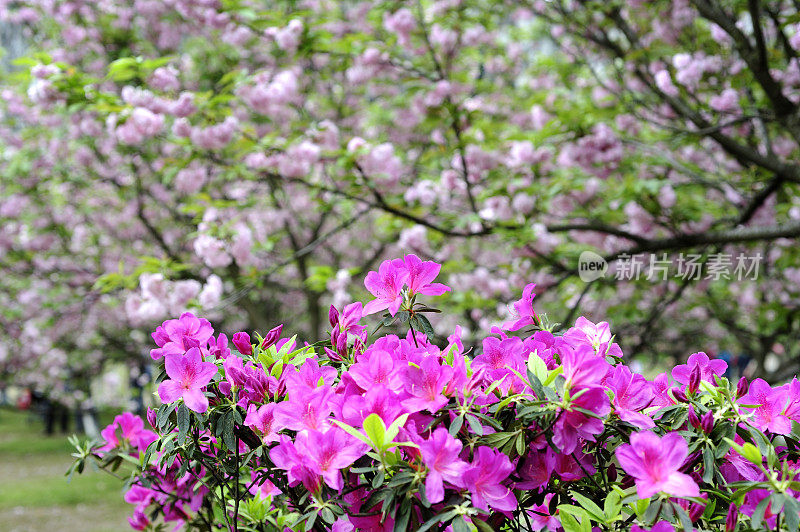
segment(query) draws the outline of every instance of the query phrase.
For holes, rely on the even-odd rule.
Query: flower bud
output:
[[[684,402],[688,402],[688,399],[684,391],[679,388],[671,388],[672,394],[676,401],[686,403]]]
[[[692,370],[690,374],[688,386],[687,390],[689,394],[693,394],[698,391],[701,379],[701,371],[699,366],[695,366]]]
[[[252,356],[253,350],[249,334],[245,332],[236,332],[232,338],[232,342],[238,351],[242,354],[248,356]]]
[[[609,482],[615,482],[617,478],[617,469],[614,463],[610,464],[607,470],[607,477]]]
[[[338,353],[333,350],[328,348],[329,347],[323,347],[324,350],[327,356],[332,360],[340,361],[342,358]]]
[[[282,324],[270,330],[266,335],[261,345],[262,348],[266,349],[273,345],[279,340],[283,325]]]
[[[331,304],[329,311],[329,322],[331,326],[332,327],[336,326],[339,320],[339,313],[337,309],[332,305]]]
[[[153,409],[149,407],[147,408],[146,417],[148,422],[152,428],[157,430],[157,425],[156,427],[157,419],[157,412]]]
[[[696,429],[700,427],[701,423],[700,419],[695,412],[694,407],[690,405],[688,411],[688,420],[692,427]]]
[[[738,519],[738,510],[736,505],[732,504],[729,509],[726,520],[725,525],[725,532],[733,532],[735,531]]]
[[[365,349],[364,343],[358,338],[357,337],[354,341],[354,356],[357,356],[362,355]]]
[[[709,411],[701,417],[701,425],[702,429],[706,434],[710,434],[713,430],[714,426],[714,421],[713,412]]]
[[[700,519],[705,511],[706,505],[705,503],[690,503],[688,515],[692,523],[694,523]],[[707,494],[702,494],[701,497],[707,498]]]
[[[347,335],[348,334],[344,333],[339,335],[338,340],[337,338],[336,348],[340,355],[345,356],[347,353]]]
[[[738,399],[746,395],[749,389],[749,385],[748,381],[746,377],[742,376],[737,384],[736,391],[736,398]]]

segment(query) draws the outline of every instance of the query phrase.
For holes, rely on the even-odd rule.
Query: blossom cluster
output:
[[[715,529],[797,527],[800,492],[799,464],[800,380],[774,388],[761,379],[730,384],[724,376],[727,364],[700,352],[651,380],[631,370],[607,322],[594,323],[582,316],[562,334],[554,333],[533,307],[534,285],[528,285],[514,308],[515,319],[491,330],[473,350],[463,344],[460,327],[445,339],[435,335],[424,313],[436,310],[417,301],[418,295],[440,295],[450,288],[434,281],[440,265],[408,255],[367,274],[365,285],[377,299],[330,310],[331,338],[311,344],[283,337],[280,325],[255,342],[247,332],[215,336],[210,322],[188,313],[157,328],[152,358],[165,363],[158,394],[164,405],[147,413],[151,430],[127,413],[103,432],[104,446],[84,451],[79,461],[95,457],[107,466],[122,456],[138,456],[126,500],[136,506],[130,526],[145,531],[159,518],[188,528],[236,523],[254,530],[501,530],[608,530],[631,526],[634,530]],[[386,309],[380,328],[411,326],[406,334],[368,335],[363,316]]]

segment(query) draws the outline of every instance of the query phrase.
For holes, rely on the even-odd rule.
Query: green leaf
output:
[[[758,503],[751,517],[751,523],[753,529],[759,530],[762,523],[766,509],[770,502],[770,497],[766,496]]]
[[[178,435],[178,439],[180,442],[184,441],[189,430],[190,424],[190,414],[188,409],[185,403],[181,403],[177,408],[177,424],[179,432]]]
[[[452,528],[453,532],[471,532],[469,527],[462,516],[457,516],[450,524]]]
[[[786,497],[784,504],[784,515],[786,526],[789,531],[797,531],[800,527],[800,503],[793,497]]]
[[[604,513],[606,522],[611,522],[618,516],[622,508],[621,496],[616,491],[612,491],[607,496],[604,503]]]
[[[346,432],[352,436],[356,437],[361,441],[368,445],[372,445],[371,440],[366,436],[353,427],[342,422],[338,420],[332,419],[330,421],[334,423]]]
[[[422,314],[415,314],[415,316],[423,333],[430,339],[433,339],[435,335],[434,330],[430,322],[426,316]]]
[[[558,367],[551,371],[550,371],[546,381],[542,382],[543,386],[548,386],[554,382],[557,376],[561,374],[563,372],[563,368],[562,366],[558,366]]]
[[[465,417],[469,425],[472,432],[481,437],[484,433],[483,427],[479,421],[478,418],[471,414],[467,414]]]
[[[702,476],[704,482],[709,483],[713,480],[715,469],[714,449],[710,447],[706,447],[703,451],[703,459],[704,467],[703,478]]]
[[[370,440],[372,445],[375,449],[380,450],[384,448],[387,429],[382,419],[377,414],[373,413],[366,418],[363,423],[363,427],[366,434]]]
[[[235,450],[237,446],[234,434],[235,423],[233,411],[228,411],[224,416],[222,421],[223,425],[222,436],[223,442],[228,449]]]
[[[560,510],[559,519],[565,532],[584,532],[582,525],[570,512],[567,508],[573,508],[580,510],[579,508],[566,505],[559,505],[558,508]]]
[[[386,430],[385,437],[386,443],[392,442],[399,432],[400,427],[402,427],[406,422],[410,414],[406,413],[400,416],[394,420]]]
[[[453,421],[450,425],[448,431],[450,435],[455,437],[462,428],[464,419],[464,415],[458,415]]]
[[[497,448],[507,443],[516,433],[510,432],[498,432],[483,437],[482,440],[483,443],[488,446]]]
[[[549,375],[549,371],[544,361],[536,353],[532,353],[528,358],[527,367],[528,371],[539,379],[540,383],[546,381]]]
[[[588,513],[590,517],[596,521],[601,522],[605,522],[605,515],[598,505],[587,497],[577,492],[573,491],[569,493],[577,503],[578,502],[583,509]]]
[[[690,518],[683,508],[676,504],[672,504],[673,508],[677,514],[681,524],[685,532],[692,532],[694,529],[692,522]]]
[[[473,517],[472,522],[480,532],[495,532],[495,530],[486,522],[479,519]]]
[[[440,513],[434,516],[429,519],[417,529],[417,532],[424,532],[430,529],[438,523],[441,522],[445,522],[453,518],[457,513],[454,509],[449,511]]]

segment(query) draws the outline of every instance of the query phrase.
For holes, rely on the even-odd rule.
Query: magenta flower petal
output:
[[[207,397],[197,388],[192,388],[194,389],[186,390],[183,394],[183,398],[186,405],[189,409],[199,413],[203,413],[207,411],[209,405]]]
[[[173,403],[182,397],[183,390],[178,382],[174,380],[166,380],[159,384],[158,392],[160,400],[166,404]]]

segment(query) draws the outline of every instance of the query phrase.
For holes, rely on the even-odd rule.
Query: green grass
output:
[[[122,482],[103,472],[88,470],[81,475],[75,474],[68,483],[65,473],[72,463],[71,448],[65,435],[44,436],[41,421],[27,413],[1,408],[0,413],[0,521],[2,530],[61,531],[102,532],[126,530],[126,518],[133,509],[123,501]]]

